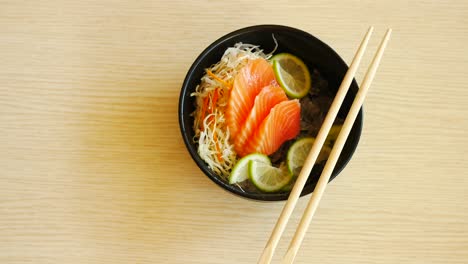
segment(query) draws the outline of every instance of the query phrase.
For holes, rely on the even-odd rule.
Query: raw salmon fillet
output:
[[[298,99],[285,101],[278,104],[273,108],[265,119],[264,119],[255,133],[248,141],[243,148],[244,153],[262,153],[266,155],[269,155],[273,153],[286,141],[294,138],[300,133],[300,104]]]
[[[246,119],[242,127],[238,132],[237,136],[234,140],[234,148],[239,156],[250,154],[244,151],[244,145],[248,140],[255,132],[258,128],[262,122],[268,115],[273,107],[279,103],[288,100],[288,99],[284,91],[281,87],[275,85],[271,85],[263,88],[260,92],[255,98],[253,107]]]
[[[257,59],[252,61],[251,61],[239,71],[234,80],[233,87],[231,91],[226,110],[226,120],[230,133],[231,139],[235,139],[251,110],[254,104],[255,98],[264,87],[276,82],[272,66],[264,59]]]

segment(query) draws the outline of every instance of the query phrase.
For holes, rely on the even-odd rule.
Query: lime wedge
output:
[[[337,138],[340,131],[341,131],[342,125],[333,125],[330,130],[325,142],[325,144],[326,144],[331,147],[333,146]]]
[[[255,161],[249,161],[249,175],[252,182],[259,190],[266,192],[273,192],[281,190],[284,187],[291,181],[292,175],[285,169],[278,168],[267,164]]]
[[[229,177],[229,183],[232,184],[244,181],[244,180],[248,179],[249,173],[249,161],[258,161],[259,163],[263,163],[271,166],[271,162],[268,156],[262,154],[256,153],[253,154],[250,154],[240,159],[233,168]]]
[[[276,79],[277,79],[280,85],[285,91],[287,95],[293,98],[301,98],[305,96],[310,89],[311,85],[311,80],[310,73],[306,65],[302,60],[295,56],[291,54],[287,53],[281,53],[272,57],[273,67]]]
[[[288,151],[287,156],[287,166],[290,173],[295,176],[298,176],[310,151],[315,140],[315,138],[311,137],[305,137],[307,138],[302,138],[298,140],[292,145]],[[322,148],[316,161],[317,164],[327,159],[331,151],[331,147],[325,144]]]

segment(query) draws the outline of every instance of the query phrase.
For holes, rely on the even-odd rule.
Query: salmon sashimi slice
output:
[[[284,101],[276,105],[262,122],[252,138],[245,144],[244,149],[245,153],[262,153],[266,155],[272,154],[279,149],[280,146],[286,141],[294,138],[300,133],[300,104],[298,99],[292,100]]]
[[[237,136],[234,140],[234,148],[239,156],[243,156],[250,153],[245,152],[243,147],[246,142],[255,132],[262,122],[268,115],[273,107],[279,103],[288,100],[287,95],[281,87],[273,85],[271,85],[263,88],[257,96],[256,96],[253,107],[246,119],[242,127],[238,132]]]
[[[255,98],[260,91],[266,86],[276,82],[272,65],[264,59],[260,58],[249,62],[239,72],[234,79],[233,85],[227,105],[226,110],[226,122],[229,129],[231,139],[234,140],[237,136],[253,106]]]

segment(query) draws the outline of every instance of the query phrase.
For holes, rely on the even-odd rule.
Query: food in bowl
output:
[[[247,192],[288,192],[300,170],[318,132],[334,96],[328,88],[328,83],[315,67],[311,72],[302,60],[293,54],[285,53],[275,54],[276,47],[271,53],[265,53],[260,46],[253,44],[237,43],[232,47],[227,48],[219,61],[207,69],[191,96],[195,98],[195,105],[193,129],[195,133],[193,140],[197,147],[197,153],[215,174],[223,181],[236,186],[241,190]],[[344,120],[338,118],[317,161],[319,168],[323,166]]]
[[[279,191],[271,192],[259,191],[249,180],[243,183],[229,184],[229,176],[219,177],[198,154],[198,143],[194,140],[196,136],[194,128],[194,112],[196,108],[196,97],[191,95],[196,91],[196,87],[201,84],[200,80],[212,66],[218,63],[228,48],[233,47],[238,43],[253,43],[268,52],[273,51],[276,45],[272,38],[273,34],[278,45],[275,54],[287,53],[293,54],[299,58],[307,65],[312,77],[312,87],[320,87],[319,98],[327,98],[321,95],[329,95],[333,98],[348,68],[343,59],[328,45],[309,33],[295,28],[279,25],[255,25],[230,32],[216,40],[206,47],[193,62],[187,72],[181,88],[178,107],[178,118],[181,135],[188,152],[200,171],[214,183],[223,189],[238,196],[254,200],[265,201],[272,201],[287,200],[290,192],[287,185]],[[363,125],[363,110],[361,109],[343,149],[331,176],[330,181],[335,179],[346,166],[351,159],[358,145]],[[300,195],[302,196],[309,194],[313,191],[323,168],[320,163],[314,166]],[[355,80],[353,81],[338,114],[338,118],[345,118],[359,88]],[[328,100],[318,100],[320,109]],[[289,149],[286,144],[291,144],[291,140],[286,143],[281,148]],[[275,155],[270,155],[269,158],[273,164]],[[313,76],[318,74],[322,81]],[[315,137],[312,133],[306,137]],[[238,157],[236,165],[241,161]]]

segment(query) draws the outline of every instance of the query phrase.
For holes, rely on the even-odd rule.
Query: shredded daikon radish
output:
[[[229,138],[229,131],[225,117],[225,111],[234,79],[240,69],[250,61],[260,58],[268,59],[272,56],[273,52],[266,54],[257,46],[250,44],[238,43],[227,49],[219,62],[206,69],[206,73],[201,79],[201,83],[196,87],[196,91],[190,95],[196,97],[196,109],[193,114],[194,118],[194,129],[195,133],[194,142],[198,143],[198,153],[201,157],[215,173],[225,179],[229,176],[231,170],[237,161],[237,155]]]

